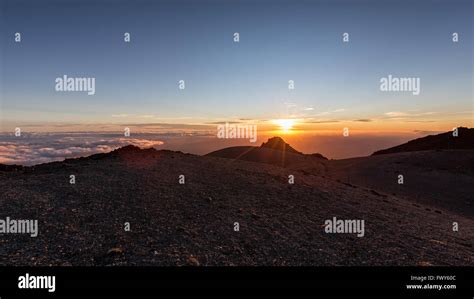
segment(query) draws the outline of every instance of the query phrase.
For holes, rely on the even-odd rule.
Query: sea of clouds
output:
[[[164,141],[160,139],[161,136],[147,136],[147,134],[139,135],[132,137],[127,137],[117,134],[91,133],[25,133],[17,137],[12,134],[0,134],[0,164],[9,164],[32,165],[56,161],[61,161],[67,158],[72,158],[92,155],[92,154],[109,152],[120,147],[128,145],[135,145],[142,148],[157,147],[164,145]]]

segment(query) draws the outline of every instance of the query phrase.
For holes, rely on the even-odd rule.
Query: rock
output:
[[[191,255],[191,256],[188,257],[187,261],[189,265],[194,266],[200,266],[200,264],[196,257],[195,257]]]
[[[417,266],[423,266],[421,267],[426,266],[432,266],[434,265],[430,262],[426,261],[422,261],[418,262]]]
[[[111,249],[107,252],[107,256],[108,255],[123,254],[124,250],[122,248],[116,247]]]

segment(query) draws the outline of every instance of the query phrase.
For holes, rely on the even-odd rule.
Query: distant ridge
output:
[[[424,137],[412,140],[406,143],[390,148],[377,151],[372,154],[373,155],[389,154],[394,153],[418,151],[450,149],[474,149],[474,128],[458,127],[458,136],[454,137],[452,131],[435,135],[431,135]]]

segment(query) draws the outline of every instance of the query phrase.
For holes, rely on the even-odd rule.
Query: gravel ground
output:
[[[39,219],[39,234],[36,238],[18,234],[0,234],[0,265],[59,265],[72,266],[107,265],[194,266],[227,265],[282,266],[355,265],[474,265],[474,222],[472,217],[412,201],[405,195],[401,197],[330,177],[322,173],[284,168],[265,164],[205,156],[198,156],[169,151],[143,150],[129,146],[110,153],[28,167],[7,167],[0,171],[0,219]],[[353,234],[325,234],[324,221],[334,217],[341,219],[361,219],[365,221],[365,236],[360,238]],[[459,231],[452,232],[453,221],[459,222]],[[292,186],[287,181],[290,174],[295,175],[295,182]],[[77,177],[74,186],[69,183],[71,173]],[[185,184],[179,184],[179,175],[185,175]],[[130,232],[123,229],[126,222],[130,222]],[[239,222],[239,231],[234,231],[235,222]]]

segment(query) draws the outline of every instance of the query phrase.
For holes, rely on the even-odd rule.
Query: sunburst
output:
[[[290,132],[295,124],[295,120],[293,119],[278,119],[273,122],[279,126],[281,131],[285,133],[286,133]]]

